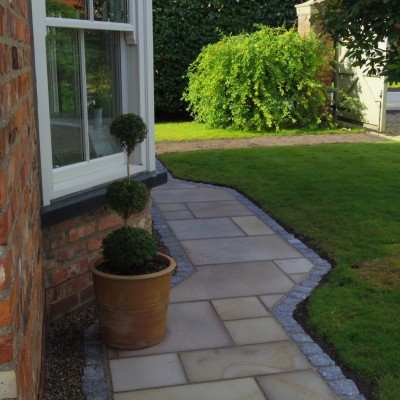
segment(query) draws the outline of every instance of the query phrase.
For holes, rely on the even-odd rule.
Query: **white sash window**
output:
[[[63,197],[93,188],[124,176],[126,169],[126,158],[115,139],[109,134],[110,121],[121,113],[134,112],[141,115],[149,129],[149,136],[132,157],[132,174],[155,170],[154,144],[152,34],[151,0],[41,0],[32,8],[37,88],[43,196],[44,206]]]

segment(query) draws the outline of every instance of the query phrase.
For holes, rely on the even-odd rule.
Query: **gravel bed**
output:
[[[386,132],[385,130],[386,135],[391,136],[399,136],[400,134],[400,111],[388,111],[386,114]]]
[[[168,141],[156,143],[156,154],[187,151],[209,150],[220,149],[243,148],[265,147],[274,146],[294,146],[301,145],[326,144],[364,142],[381,142],[387,140],[371,133],[342,133],[340,134],[302,135],[284,136],[271,136],[255,137],[240,139],[222,139],[204,140],[182,141]]]
[[[88,307],[76,314],[69,315],[59,322],[49,327],[48,332],[46,352],[46,376],[44,400],[85,400],[82,390],[82,380],[84,365],[84,342],[83,333],[86,328],[93,324],[96,319],[96,308],[94,305]]]

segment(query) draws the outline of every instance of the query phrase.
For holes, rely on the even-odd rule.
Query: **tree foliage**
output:
[[[326,48],[315,36],[301,37],[294,28],[290,29],[263,27],[255,33],[224,37],[219,43],[206,46],[195,61],[190,67],[188,72],[189,84],[184,93],[184,98],[189,104],[189,111],[197,121],[206,123],[210,127],[249,130],[277,129],[295,127],[317,127],[329,122],[330,116],[326,110],[327,96],[326,89],[318,77],[319,71],[327,66]]]
[[[292,25],[296,18],[296,14],[294,4],[303,2],[300,0],[271,0],[267,1],[259,0],[153,0],[154,36],[155,92],[155,106],[157,111],[162,111],[171,113],[184,110],[185,106],[181,100],[182,93],[187,83],[185,76],[188,67],[196,58],[203,46],[219,41],[222,35],[238,34],[244,32],[252,32],[256,30],[255,24],[260,24],[272,26]]]
[[[378,74],[387,76],[389,82],[400,82],[400,5],[399,0],[330,0],[317,4],[319,12],[314,19],[320,21],[325,32],[329,34],[337,42],[343,43],[348,48],[348,53],[355,61],[353,65],[365,67],[369,74],[374,75]],[[389,46],[387,51],[380,49],[380,43],[384,42],[387,38]]]

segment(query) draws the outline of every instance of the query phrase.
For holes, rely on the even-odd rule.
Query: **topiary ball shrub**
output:
[[[145,207],[149,198],[149,191],[145,184],[141,182],[128,180],[116,181],[112,183],[107,187],[106,198],[108,205],[119,215],[126,221],[132,214],[141,212]]]
[[[153,262],[157,253],[157,246],[156,241],[150,233],[141,228],[125,227],[121,227],[107,235],[102,242],[104,260],[110,264],[109,268],[114,274],[125,275],[133,275],[142,273],[144,265]]]
[[[126,114],[122,114],[115,118],[111,123],[110,127],[110,131],[111,135],[117,138],[126,153],[129,154],[133,151],[136,146],[142,142],[146,137],[148,131],[146,125],[140,116],[132,113],[128,113]]]

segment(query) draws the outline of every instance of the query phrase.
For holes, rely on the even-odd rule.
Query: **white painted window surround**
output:
[[[147,138],[135,151],[132,158],[131,170],[134,175],[143,172],[155,171],[154,116],[152,8],[152,0],[128,0],[129,11],[128,23],[120,23],[74,19],[54,18],[46,17],[45,0],[37,0],[32,6],[34,49],[37,91],[37,98],[43,201],[44,206],[48,205],[57,200],[107,183],[126,175],[126,156],[123,152],[53,169],[50,123],[48,84],[46,54],[46,36],[48,27],[65,28],[106,30],[120,32],[121,42],[121,54],[122,112],[133,112],[140,115],[147,125],[149,133]]]

